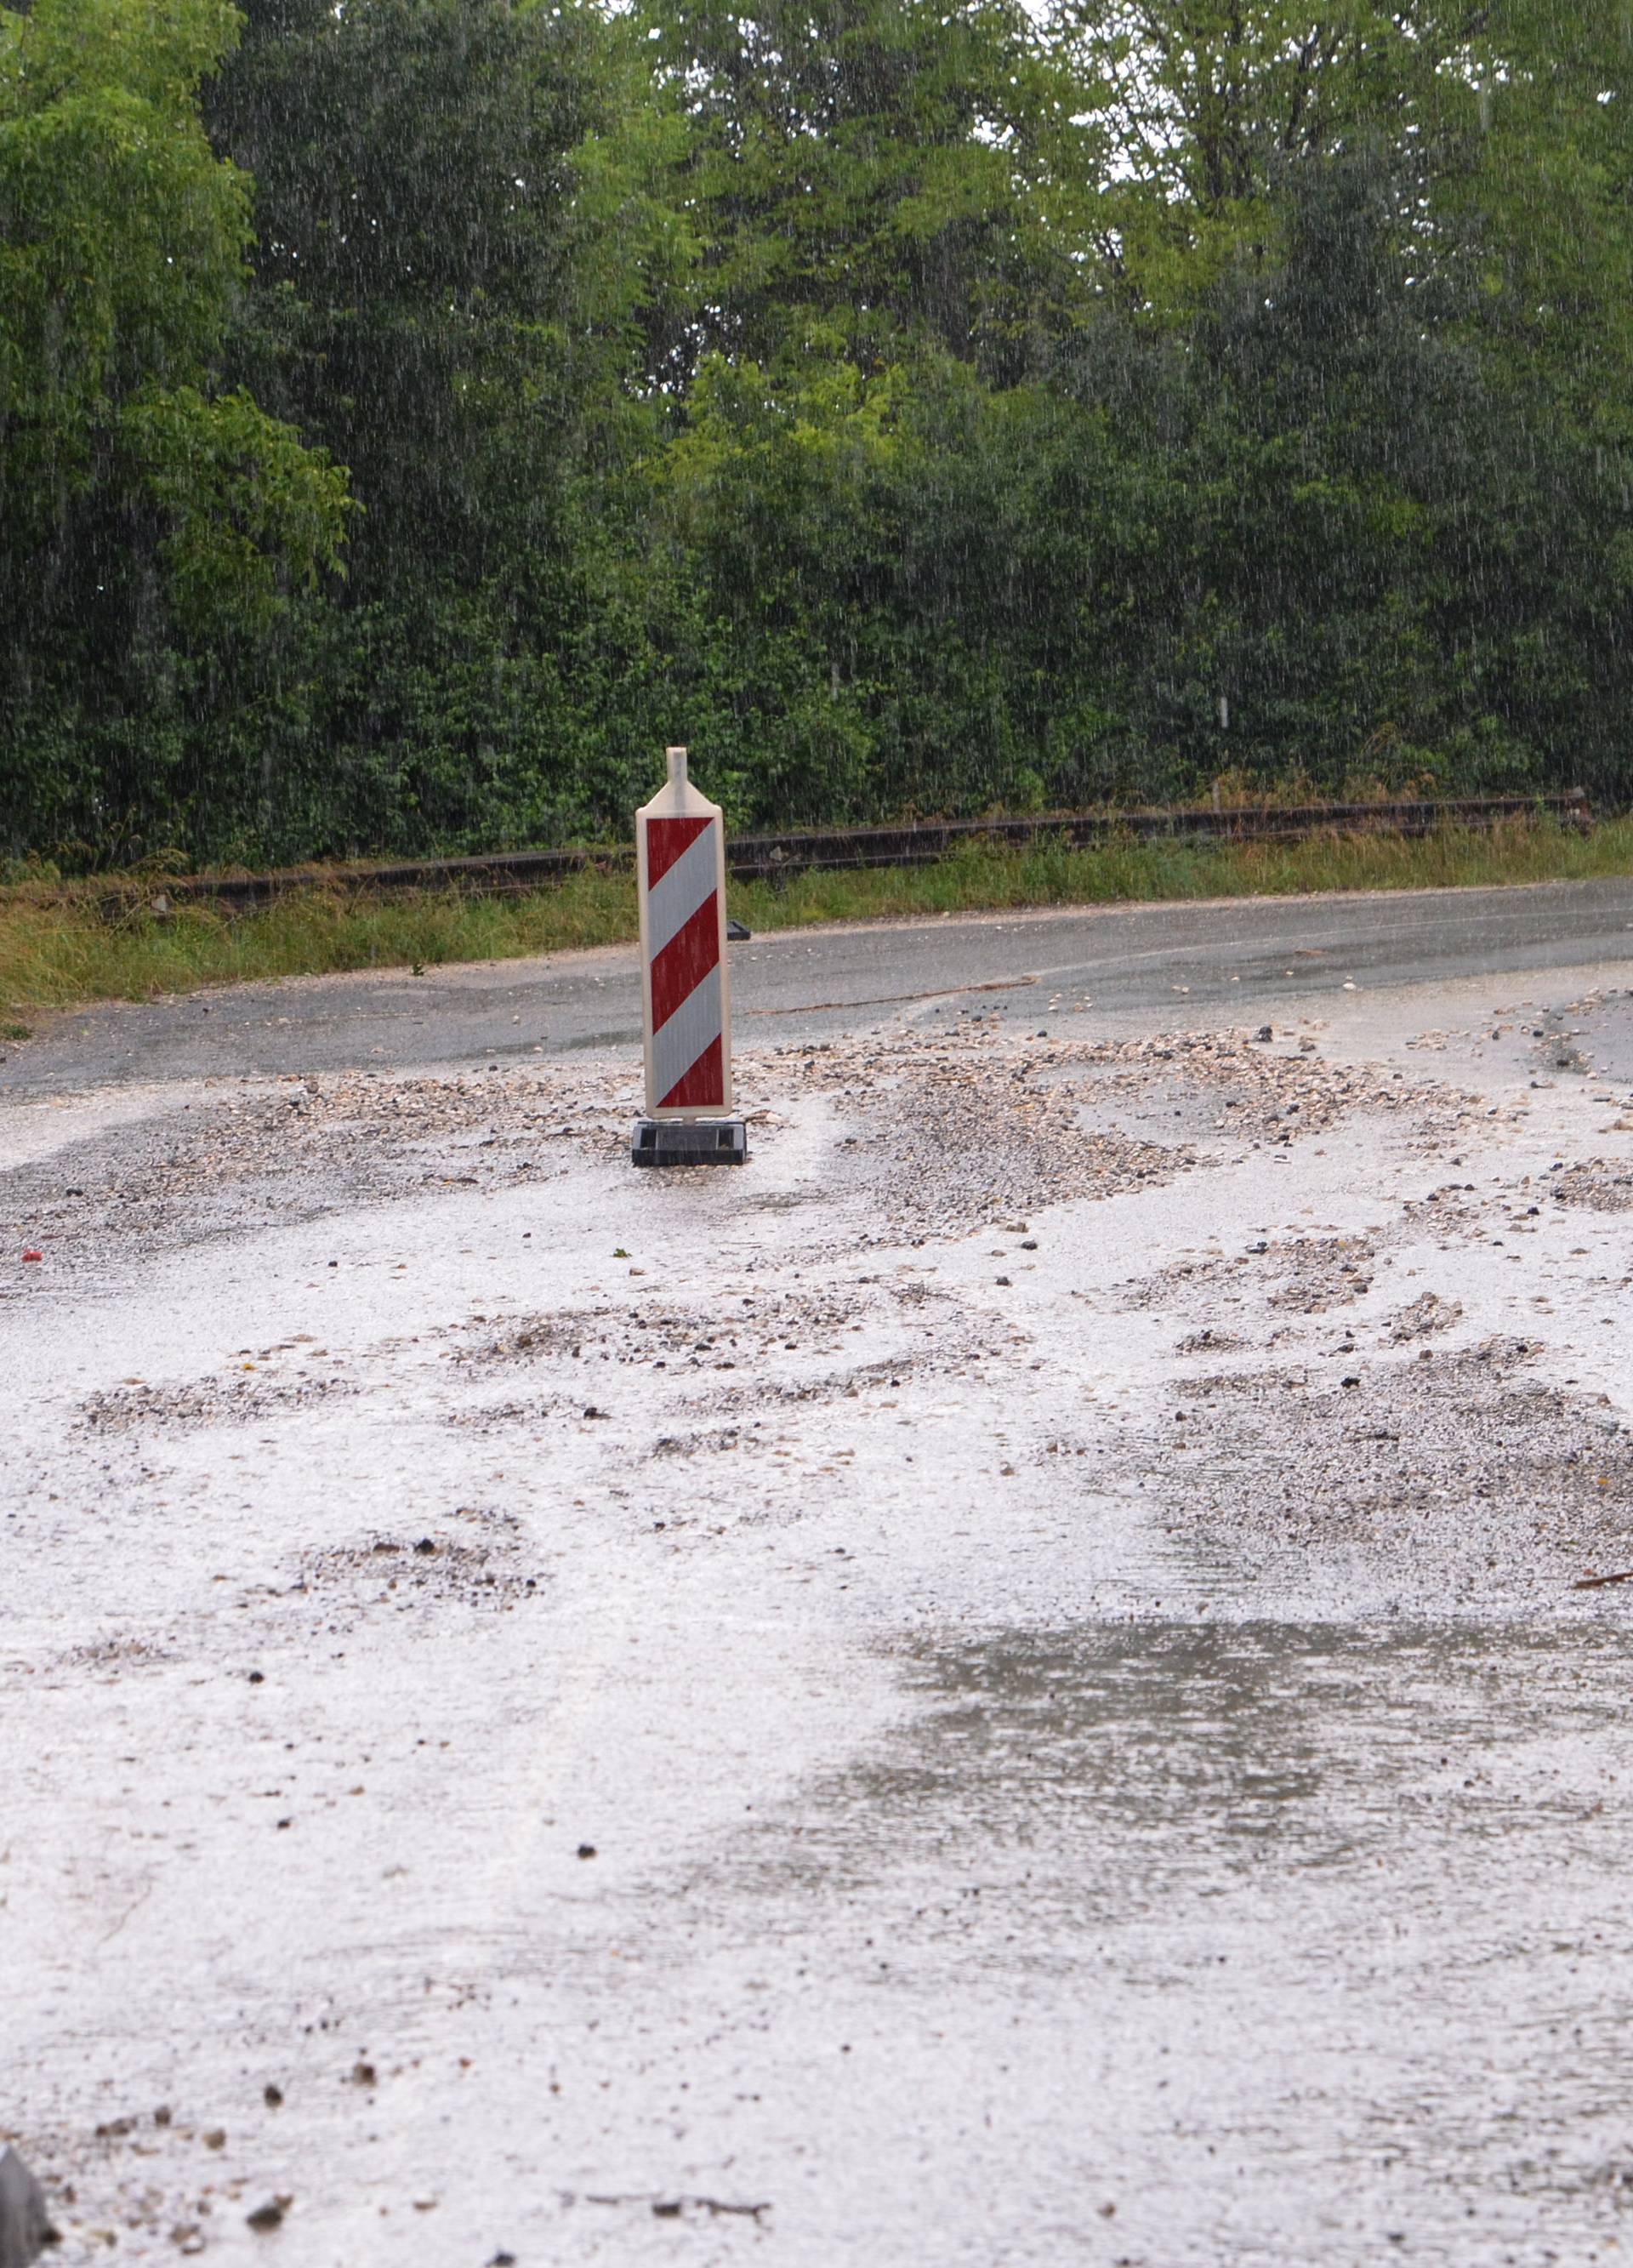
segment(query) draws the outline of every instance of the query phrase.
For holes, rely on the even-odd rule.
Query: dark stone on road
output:
[[[42,2250],[60,2242],[56,2231],[51,2227],[40,2184],[10,2146],[0,2149],[0,2268],[30,2268]]]

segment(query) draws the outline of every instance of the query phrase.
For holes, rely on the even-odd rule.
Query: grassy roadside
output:
[[[0,1040],[23,1038],[30,1013],[101,998],[142,998],[214,983],[368,968],[498,960],[629,940],[635,930],[630,877],[590,872],[526,897],[479,900],[448,892],[381,895],[310,891],[246,915],[194,905],[161,917],[140,908],[111,914],[90,895],[23,886],[0,891]],[[801,876],[783,886],[732,885],[730,909],[756,932],[834,922],[1038,906],[1302,894],[1320,891],[1509,884],[1633,873],[1633,819],[1622,819],[1580,836],[1545,820],[1507,823],[1490,833],[1448,828],[1431,836],[1334,836],[1287,844],[1118,843],[1080,851],[1053,846],[1021,851],[968,847],[931,867]]]

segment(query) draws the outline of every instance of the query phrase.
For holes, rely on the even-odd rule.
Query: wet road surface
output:
[[[931,2268],[1616,2262],[1633,2243],[1626,1877],[1633,1859],[1633,1583],[1578,1587],[1633,1569],[1633,971],[1602,904],[1532,895],[1512,968],[1467,978],[1438,962],[1421,981],[1380,985],[1349,948],[1312,976],[1164,959],[1166,995],[1073,991],[1027,923],[935,939],[944,976],[1036,976],[1023,1020],[1003,995],[932,997],[825,1032],[813,970],[793,1047],[751,1045],[741,1065],[754,1153],[740,1174],[636,1175],[625,1161],[635,1067],[587,1046],[554,1055],[247,1076],[226,1042],[202,1078],[168,1022],[145,1086],[106,1033],[71,1092],[71,1033],[58,1030],[0,1116],[0,1328],[6,1351],[0,1685],[12,1768],[0,1847],[4,2122],[49,2185],[68,2261],[298,2258],[305,2268],[584,2262]],[[351,1013],[245,1031],[249,1049],[387,1043]]]
[[[1150,1030],[1179,1011],[1236,1012],[1245,1001],[1276,1014],[1295,996],[1318,1000],[1360,983],[1373,990],[1623,960],[1633,947],[1633,879],[1500,888],[1057,910],[874,924],[761,937],[732,948],[730,963],[739,1045],[770,1045],[835,1035],[867,1022],[909,1020],[951,998],[1024,1026],[1050,993],[1060,1009]],[[149,1004],[114,1004],[67,1014],[0,1063],[0,1094],[66,1091],[119,1082],[527,1057],[581,1049],[639,1047],[639,985],[633,947],[412,975],[406,971],[220,989]]]

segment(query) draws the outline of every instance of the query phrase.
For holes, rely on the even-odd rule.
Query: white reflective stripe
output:
[[[720,971],[717,966],[704,977],[651,1038],[652,1082],[651,1105],[656,1108],[714,1039],[720,1035],[722,1018]]]
[[[717,822],[711,821],[648,892],[648,957],[656,958],[717,887],[718,858]]]

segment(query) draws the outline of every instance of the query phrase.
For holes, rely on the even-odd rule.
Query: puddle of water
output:
[[[938,2161],[968,2109],[946,2090],[952,2068],[1026,2139],[1026,2211],[986,2225],[1006,2262],[1050,2262],[1063,2217],[1099,2193],[1117,2200],[1115,2256],[1139,2262],[1372,2263],[1401,2245],[1437,2262],[1591,2260],[1633,2195],[1633,2117],[1625,2110],[1623,2029],[1633,1980],[1622,1881],[1633,1851],[1633,1671],[1615,1627],[1180,1625],[1154,1621],[920,1645],[903,1663],[922,1709],[879,1750],[739,1841],[732,1888],[767,1915],[743,1937],[796,1945],[849,2008],[875,1985],[874,2051],[895,2057],[890,2120],[896,2144]],[[976,2242],[937,2258],[997,2258]]]

